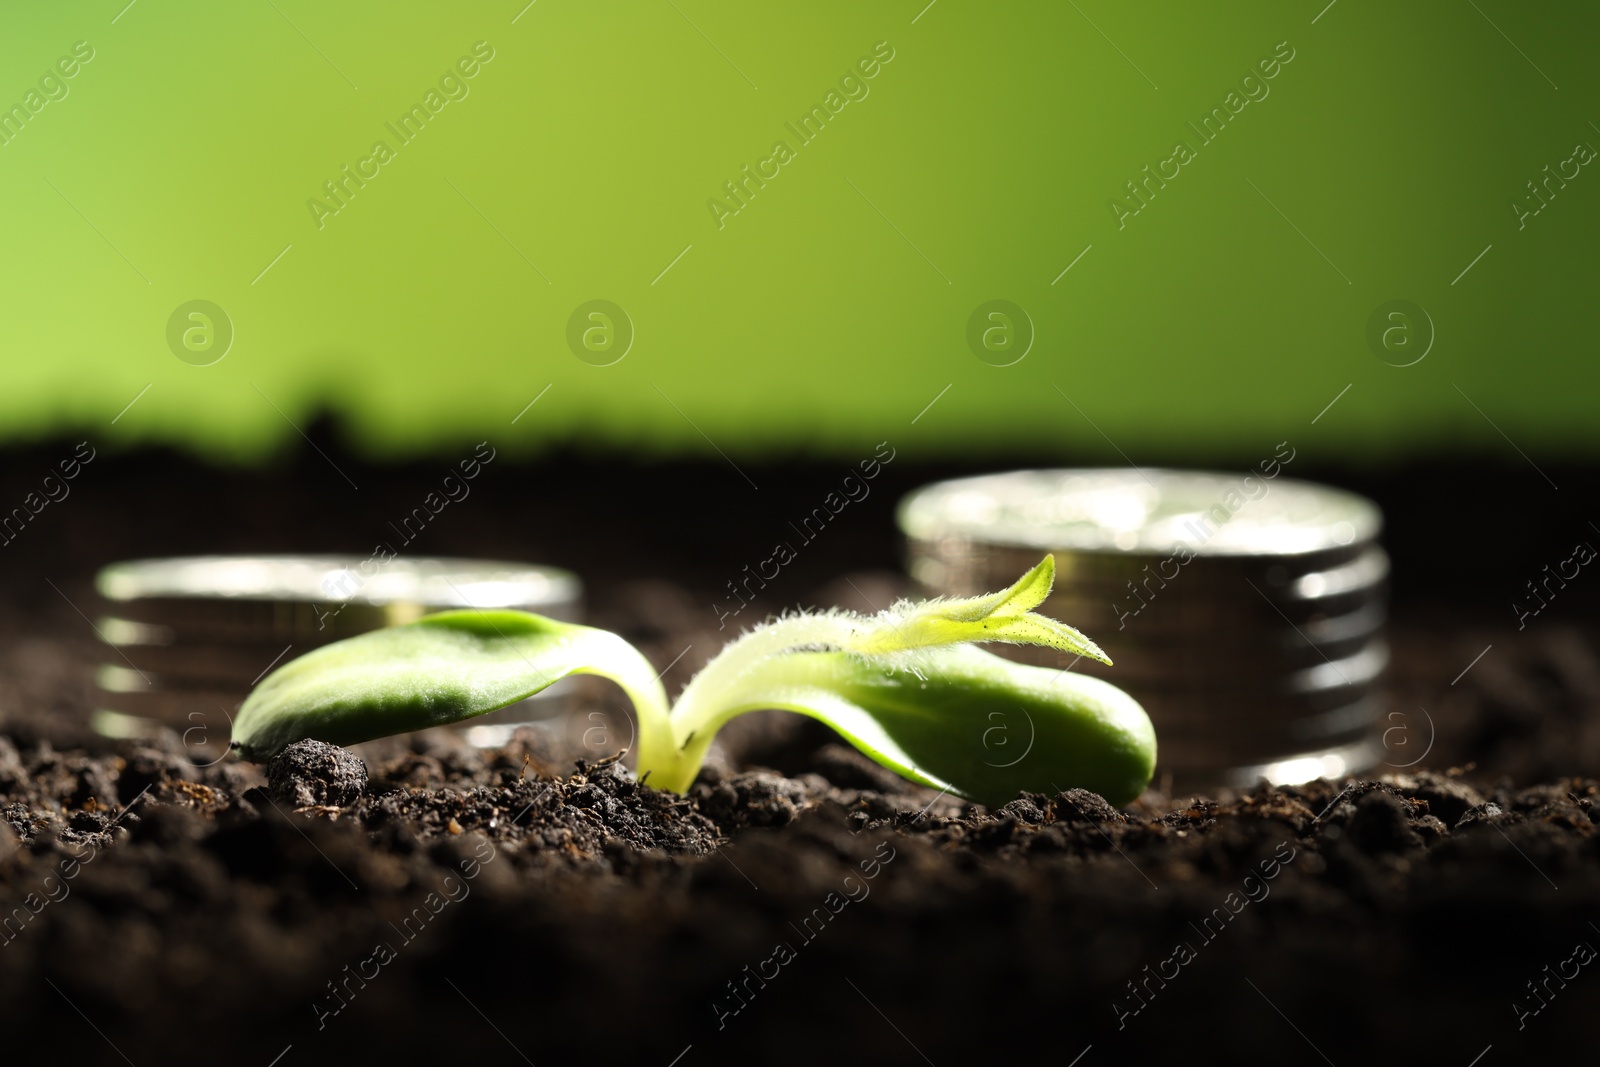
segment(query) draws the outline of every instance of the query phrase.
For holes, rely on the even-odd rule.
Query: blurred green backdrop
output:
[[[13,440],[79,430],[112,444],[165,442],[246,461],[288,444],[317,412],[331,412],[365,453],[415,455],[483,437],[528,453],[561,441],[652,452],[868,454],[884,438],[931,455],[1008,450],[1265,455],[1285,436],[1369,459],[1466,447],[1555,455],[1596,454],[1595,257],[1600,177],[1575,146],[1599,144],[1595,5],[1522,6],[1503,0],[972,4],[959,0],[751,5],[715,0],[437,4],[101,0],[8,11],[0,39],[0,183],[8,206],[0,267],[0,435]],[[967,340],[974,309],[994,299],[1022,308],[1035,334],[1025,357],[1006,367],[1027,327],[985,361]],[[575,309],[608,300],[631,322],[631,347],[577,356],[567,337]],[[234,337],[219,362],[200,321],[173,312],[198,299],[222,309]],[[1393,324],[1387,359],[1367,340],[1373,312],[1397,299],[1415,306]],[[740,206],[723,187],[747,166],[770,175]],[[790,127],[816,107],[826,122],[807,144]],[[1226,124],[1208,144],[1195,128],[1214,108]],[[423,129],[397,128],[416,104]],[[343,207],[323,186],[344,180]]]

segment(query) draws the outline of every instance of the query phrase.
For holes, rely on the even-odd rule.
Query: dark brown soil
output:
[[[577,763],[557,731],[523,730],[506,749],[481,753],[442,733],[365,746],[366,788],[348,765],[333,780],[309,765],[270,786],[264,769],[229,761],[198,767],[176,734],[151,743],[109,742],[87,734],[95,635],[74,607],[100,562],[155,551],[364,548],[367,530],[426,473],[359,469],[360,509],[316,468],[232,478],[160,457],[93,467],[53,528],[26,530],[0,580],[0,892],[0,1043],[8,1062],[159,1063],[702,1063],[1410,1063],[1587,1062],[1600,981],[1586,962],[1600,944],[1600,726],[1600,636],[1578,597],[1518,633],[1492,582],[1453,592],[1438,555],[1414,526],[1438,518],[1368,485],[1390,508],[1399,584],[1390,706],[1427,709],[1380,777],[1207,799],[1150,794],[1120,813],[1091,794],[1025,795],[993,811],[938,797],[884,772],[818,728],[784,717],[743,729],[686,798],[639,786],[609,750]],[[686,466],[669,479],[695,528],[649,530],[589,497],[530,511],[527,471],[490,469],[507,483],[418,550],[535,558],[574,565],[591,580],[591,619],[625,632],[662,665],[692,649],[665,679],[675,690],[719,642],[711,598],[768,537],[783,498],[800,499],[826,472],[790,467],[760,477],[780,505],[751,519],[710,522],[737,481],[717,466]],[[893,594],[894,542],[883,531],[895,489],[888,486],[772,589],[772,606]],[[1544,561],[1543,526],[1507,548],[1531,577]],[[581,693],[578,714],[615,707],[599,688]]]

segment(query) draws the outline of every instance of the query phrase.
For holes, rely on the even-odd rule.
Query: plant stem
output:
[[[590,663],[605,665],[585,667],[576,672],[594,674],[609,678],[621,687],[633,705],[637,722],[638,773],[657,767],[671,768],[679,759],[665,691],[649,661],[624,639],[607,631],[573,626],[572,630],[587,647],[582,657]]]
[[[706,750],[726,708],[725,695],[737,690],[743,677],[762,664],[787,651],[804,646],[844,647],[866,621],[841,614],[794,615],[763,625],[727,645],[687,685],[665,719],[671,748],[663,737],[653,736],[647,743],[644,723],[647,713],[640,711],[640,751],[637,769],[640,776],[651,773],[650,785],[683,793],[699,772]]]

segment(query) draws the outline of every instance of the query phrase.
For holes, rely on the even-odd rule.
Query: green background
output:
[[[318,412],[331,412],[358,451],[413,456],[484,438],[528,454],[558,443],[643,452],[868,454],[881,438],[934,454],[1151,452],[1256,458],[1287,437],[1367,460],[1467,448],[1574,457],[1596,453],[1595,260],[1600,174],[1590,165],[1520,230],[1511,203],[1580,141],[1600,146],[1594,51],[1600,7],[1481,0],[1396,4],[1362,0],[1195,4],[897,2],[753,5],[694,0],[628,3],[346,4],[95,1],[8,12],[0,39],[0,102],[19,101],[77,40],[96,54],[0,153],[5,222],[0,270],[0,434],[13,441],[80,430],[108,443],[176,443],[222,460],[256,460],[290,443]],[[1425,360],[1404,368],[1381,362],[1365,341],[1369,315],[1395,298],[1425,307],[1438,334]],[[966,343],[968,316],[991,298],[1023,306],[1037,333],[1026,359],[1002,368],[980,361]],[[637,333],[626,359],[593,367],[567,348],[567,317],[593,298],[621,305]],[[237,334],[221,362],[193,367],[168,350],[168,316],[194,298],[221,305]],[[786,129],[881,40],[896,54],[814,142],[801,148]],[[481,39],[495,55],[409,146],[384,130]],[[1190,128],[1283,40],[1296,55],[1213,143],[1201,147]],[[397,155],[319,231],[306,202],[382,137]],[[783,138],[798,156],[719,230],[706,201]],[[1107,202],[1183,138],[1198,157],[1120,230]]]

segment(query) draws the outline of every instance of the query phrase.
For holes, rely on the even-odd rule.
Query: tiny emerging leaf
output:
[[[1054,581],[1054,557],[1047,554],[1041,562],[1004,591],[972,598],[930,600],[921,604],[902,603],[876,617],[871,627],[846,646],[850,651],[869,656],[927,647],[972,642],[996,642],[1045,646],[1111,664],[1111,660],[1095,643],[1073,627],[1030,610],[1046,600]]]

